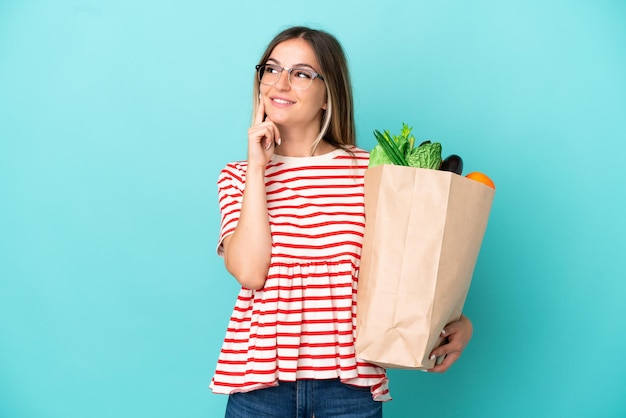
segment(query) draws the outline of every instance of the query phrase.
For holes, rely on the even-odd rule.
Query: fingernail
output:
[[[430,360],[435,360],[436,356],[434,354],[430,356],[429,359]]]
[[[277,140],[277,144],[280,145],[282,140],[281,140],[280,136]]]
[[[445,329],[441,331],[441,335],[445,335],[446,333]]]

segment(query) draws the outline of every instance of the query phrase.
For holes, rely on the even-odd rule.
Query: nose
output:
[[[279,74],[279,78],[277,81],[274,86],[278,89],[281,90],[288,90],[290,87],[289,78],[290,74],[288,71],[284,70]]]

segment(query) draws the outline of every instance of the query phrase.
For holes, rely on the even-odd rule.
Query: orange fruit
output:
[[[495,189],[495,185],[493,181],[486,175],[484,173],[478,172],[471,172],[466,175],[467,178],[484,183],[486,185],[494,189]]]

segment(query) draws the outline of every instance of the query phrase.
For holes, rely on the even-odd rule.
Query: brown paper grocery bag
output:
[[[358,358],[388,368],[415,369],[427,369],[434,366],[435,361],[428,358],[432,350],[441,343],[440,332],[450,322],[459,318],[463,308],[486,227],[495,191],[486,185],[451,172],[391,165],[382,165],[367,169],[365,176],[365,204],[366,222],[357,293],[356,353]]]

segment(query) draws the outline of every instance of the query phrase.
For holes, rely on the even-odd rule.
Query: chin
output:
[[[284,117],[282,117],[279,115],[268,114],[267,116],[270,120],[276,124],[284,125],[289,123],[289,119]]]

